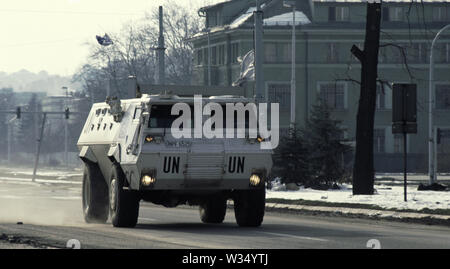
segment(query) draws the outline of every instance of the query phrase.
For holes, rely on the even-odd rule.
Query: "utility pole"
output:
[[[41,129],[39,138],[37,142],[37,152],[35,158],[35,162],[33,172],[32,181],[35,182],[36,176],[37,167],[39,162],[39,158],[40,152],[43,136],[45,124],[47,114],[45,113],[43,113],[43,117]]]
[[[433,98],[433,77],[434,65],[433,52],[434,46],[441,33],[446,30],[450,28],[450,24],[442,28],[436,35],[432,42],[430,50],[430,55],[429,78],[429,114],[428,112],[429,118],[429,136],[428,140],[429,150],[428,158],[429,160],[429,164],[428,171],[430,180],[430,184],[436,183],[437,171],[437,159],[435,138],[436,138],[433,125],[433,108],[435,101]]]
[[[211,30],[207,29],[207,33],[208,49],[208,86],[211,86],[212,82],[211,84],[211,54],[210,37],[210,31]]]
[[[68,122],[67,118],[64,122],[64,159],[66,167],[70,166],[68,164]],[[66,98],[63,103],[64,103],[64,107],[68,107],[68,87],[62,87],[63,90],[65,90],[66,96]]]
[[[259,0],[256,0],[256,10],[254,13],[254,17],[255,23],[254,27],[255,31],[254,35],[255,39],[255,85],[256,102],[259,103],[263,100],[264,96],[263,91],[264,87],[263,82],[264,82],[262,66],[263,56],[263,42],[262,38],[263,28],[263,24],[262,17],[263,13],[259,4]]]
[[[12,145],[13,141],[12,137],[13,129],[12,122],[18,117],[14,117],[8,121],[7,122],[7,157],[8,165],[11,165],[11,161]]]
[[[157,49],[158,57],[158,82],[156,82],[160,85],[164,85],[165,83],[165,58],[164,60],[165,54],[165,45],[164,41],[163,16],[163,7],[159,5],[159,30],[158,45]]]
[[[292,43],[291,62],[292,66],[291,67],[291,99],[290,106],[291,104],[290,113],[290,134],[292,137],[294,130],[295,132],[295,124],[296,102],[296,78],[295,74],[296,58],[296,34],[295,5],[295,1],[284,1],[283,4],[286,7],[291,7],[292,9]]]

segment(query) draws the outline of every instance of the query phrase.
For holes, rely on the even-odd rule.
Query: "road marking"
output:
[[[152,222],[157,220],[152,218],[147,218],[139,217],[139,220],[143,220]]]
[[[316,241],[327,242],[330,240],[318,238],[312,237],[299,236],[295,235],[279,233],[265,232],[258,232],[256,233],[261,233],[278,236],[285,237],[290,237],[299,239],[304,240],[311,240]]]
[[[36,179],[34,183],[44,183],[63,184],[80,184],[81,186],[82,182],[80,181],[61,180],[56,180],[40,179]],[[32,179],[30,178],[9,177],[0,177],[0,180],[5,181],[27,182],[32,182]]]

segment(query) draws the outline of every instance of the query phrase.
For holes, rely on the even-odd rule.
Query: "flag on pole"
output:
[[[107,46],[113,44],[113,43],[109,36],[105,33],[105,35],[103,37],[96,35],[96,38],[99,44],[103,46]]]
[[[232,86],[241,86],[244,82],[249,81],[253,81],[255,80],[254,59],[254,50],[250,50],[250,51],[246,53],[242,59],[238,59],[238,62],[239,60],[241,66],[240,71],[240,75],[238,79],[234,82],[233,81]]]

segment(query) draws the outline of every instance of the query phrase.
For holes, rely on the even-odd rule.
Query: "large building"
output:
[[[354,140],[360,87],[356,81],[360,80],[360,64],[350,51],[353,44],[363,48],[365,33],[367,2],[353,0],[296,0],[296,21],[296,117],[298,126],[302,126],[309,115],[312,106],[322,100],[333,110],[332,116],[342,121],[348,139]],[[411,171],[427,172],[428,166],[428,105],[429,59],[431,42],[439,30],[450,22],[450,1],[410,0],[384,0],[382,4],[381,45],[379,56],[378,79],[391,83],[417,83],[418,134],[408,135],[409,167]],[[204,30],[190,39],[195,47],[193,84],[230,85],[238,79],[240,66],[238,59],[254,48],[253,39],[255,0],[233,0],[201,8],[198,15],[206,17]],[[288,128],[290,116],[291,47],[292,29],[292,9],[284,6],[282,0],[260,0],[264,16],[263,43],[264,58],[263,67],[265,97],[271,102],[279,102],[281,128]],[[443,130],[441,143],[438,147],[438,171],[450,170],[450,30],[441,35],[434,50],[435,57],[433,91],[436,97],[433,113],[435,127]],[[377,106],[374,137],[375,165],[377,171],[402,171],[402,136],[392,134],[392,89],[380,86],[377,93]],[[254,82],[247,82],[244,86],[248,95],[254,95]]]

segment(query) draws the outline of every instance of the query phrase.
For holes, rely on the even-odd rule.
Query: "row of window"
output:
[[[418,43],[397,43],[394,45],[380,47],[379,54],[379,63],[410,63],[429,63],[429,51],[430,47],[428,43]],[[282,43],[268,42],[264,44],[264,63],[290,63],[292,60],[292,44],[286,42]],[[334,63],[347,62],[348,58],[340,56],[340,52],[344,52],[346,56],[350,54],[349,44],[330,42],[325,44],[326,53],[323,54],[323,61],[327,63]],[[436,43],[434,50],[434,54],[435,63],[450,63],[450,43]],[[225,58],[225,45],[211,46],[211,66],[223,65],[226,63]],[[197,50],[197,65],[208,65],[208,49],[205,48]],[[231,63],[237,63],[240,55],[239,50],[239,43],[231,43]],[[352,56],[351,58],[353,62],[357,62],[356,57]],[[362,43],[356,43],[362,50],[363,46]]]
[[[382,13],[382,17],[383,21],[400,22],[407,21],[407,14],[410,7],[402,7],[399,6],[395,7],[383,7]],[[328,20],[331,22],[343,22],[350,21],[350,7],[346,6],[337,6],[333,7],[328,7]],[[432,7],[432,21],[437,22],[442,22],[450,20],[450,7],[442,6],[438,7]]]
[[[226,49],[225,44],[220,44],[222,45],[217,45],[211,46],[210,51],[206,48],[198,49],[196,53],[197,54],[196,65],[209,65],[208,61],[209,53],[211,53],[211,65],[213,66],[222,65],[226,64]],[[239,43],[232,43],[230,48],[231,54],[231,63],[237,63],[239,55]]]
[[[318,85],[318,97],[320,101],[325,103],[331,110],[345,110],[347,107],[347,88],[345,82],[320,82]],[[290,85],[289,81],[284,83],[268,83],[268,101],[272,103],[280,103],[280,111],[285,112],[290,112],[290,98],[291,100]],[[435,84],[436,103],[435,108],[442,110],[450,110],[450,84]],[[392,91],[388,86],[377,85],[376,108],[379,110],[392,109]]]
[[[387,147],[389,137],[388,136],[392,135],[393,140],[391,145],[392,149],[391,153],[403,153],[404,144],[403,139],[403,134],[392,134],[392,131],[390,127],[385,127],[381,128],[379,127],[374,128],[374,141],[373,145],[374,153],[388,153],[388,145]],[[437,153],[446,154],[450,154],[450,128],[441,128],[441,137],[439,147],[437,147]],[[407,144],[407,152],[409,150]]]
[[[379,63],[429,63],[429,56],[430,46],[428,43],[422,42],[419,43],[416,42],[412,43],[396,43],[393,45],[386,45],[379,48]],[[434,47],[434,63],[450,63],[450,43],[444,43],[436,43]],[[336,43],[329,43],[328,45],[326,62],[333,63],[341,62],[346,60],[339,57],[339,46],[342,44]],[[363,44],[358,42],[357,46],[363,49]],[[352,54],[352,61],[359,61]]]

